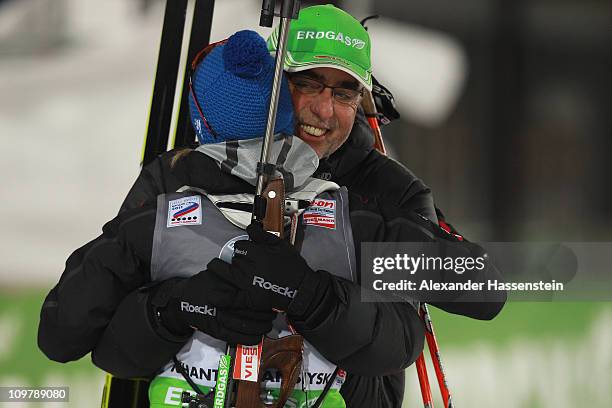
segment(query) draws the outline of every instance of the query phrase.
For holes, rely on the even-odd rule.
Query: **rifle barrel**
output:
[[[280,22],[279,31],[279,36],[278,45],[275,57],[275,69],[270,100],[268,119],[265,137],[263,142],[260,163],[265,164],[269,163],[270,159],[270,149],[274,136],[274,131],[276,119],[278,100],[280,92],[280,88],[283,72],[284,61],[286,53],[286,41],[290,25],[291,19],[282,17]],[[256,188],[256,195],[260,196],[263,192],[265,181],[265,174],[259,173]]]

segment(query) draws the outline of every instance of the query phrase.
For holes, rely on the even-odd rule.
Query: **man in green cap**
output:
[[[298,19],[292,21],[288,35],[287,50],[284,66],[289,81],[295,113],[296,125],[295,134],[313,148],[319,156],[320,162],[315,177],[332,181],[348,187],[351,192],[382,198],[405,209],[413,210],[434,222],[438,222],[430,189],[405,167],[374,149],[372,132],[359,106],[365,90],[372,91],[371,43],[368,33],[358,21],[343,10],[329,4],[308,7],[301,10]],[[268,49],[274,53],[278,42],[278,27],[268,39]]]
[[[358,107],[365,89],[372,91],[372,74],[370,56],[370,41],[367,31],[350,15],[332,5],[310,7],[301,10],[299,17],[290,27],[284,68],[290,81],[297,122],[296,135],[316,150],[320,158],[327,158],[333,153],[346,141],[353,126]],[[268,49],[275,51],[278,40],[278,29],[268,38]]]

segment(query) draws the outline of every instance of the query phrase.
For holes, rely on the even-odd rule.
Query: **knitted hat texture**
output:
[[[191,93],[189,95],[189,104],[192,123],[199,141],[202,144],[261,137],[265,134],[274,70],[274,60],[267,49],[265,40],[254,31],[244,30],[232,35],[225,44],[216,46],[198,65],[192,79],[193,91],[208,125],[217,135],[216,139],[206,127]],[[280,93],[275,128],[275,133],[292,134],[294,130],[293,107],[286,78],[283,78]]]

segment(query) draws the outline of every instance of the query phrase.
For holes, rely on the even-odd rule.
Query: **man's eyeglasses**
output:
[[[330,88],[335,101],[341,104],[355,107],[358,105],[363,94],[363,89],[354,89],[338,86],[330,86],[310,77],[303,75],[286,73],[289,80],[297,90],[299,92],[306,95],[317,95],[324,91],[326,88]]]
[[[202,61],[217,45],[221,45],[226,43],[228,39],[225,39],[208,45],[197,54],[193,60],[190,66],[189,77],[188,76],[189,86],[189,90],[199,114],[207,129],[212,135],[215,139],[219,137],[217,133],[215,132],[203,113],[200,105],[194,91],[193,80],[192,78],[198,66]]]

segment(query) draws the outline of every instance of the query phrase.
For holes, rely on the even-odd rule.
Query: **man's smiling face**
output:
[[[334,152],[347,140],[353,125],[358,104],[347,104],[341,103],[334,99],[332,89],[328,88],[323,89],[321,93],[312,95],[301,92],[290,82],[290,88],[296,116],[296,135],[314,149],[320,158],[326,158]],[[357,90],[361,89],[359,82],[346,72],[331,68],[315,68],[310,70],[299,72],[298,75],[313,79],[331,87],[342,87]]]

